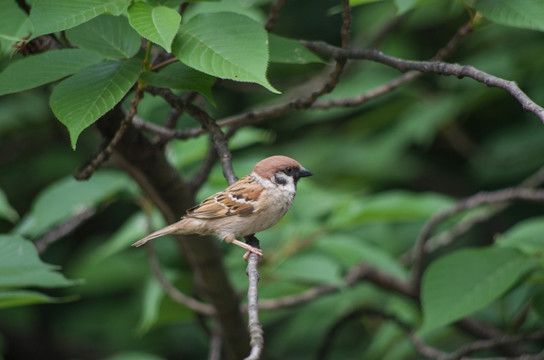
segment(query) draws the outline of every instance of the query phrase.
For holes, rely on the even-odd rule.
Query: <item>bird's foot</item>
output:
[[[244,256],[243,257],[245,261],[248,261],[249,255],[252,253],[258,256],[259,258],[259,265],[262,260],[263,256],[263,253],[261,249],[257,248],[238,240],[233,240],[232,243],[243,248],[247,250]]]
[[[252,250],[248,249],[245,254],[244,253],[243,259],[247,262],[249,258],[249,255],[253,253],[259,257],[259,266],[262,261],[263,255],[263,254],[262,250],[254,247],[252,247]]]

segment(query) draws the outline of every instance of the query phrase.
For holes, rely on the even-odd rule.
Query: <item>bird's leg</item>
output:
[[[263,256],[263,254],[262,250],[240,241],[233,237],[227,236],[224,240],[228,243],[232,243],[243,248],[247,250],[246,254],[244,256],[244,260],[248,261],[247,260],[247,259],[250,253],[253,253],[257,255],[261,260]]]
[[[232,243],[243,248],[247,250],[246,254],[244,256],[244,260],[248,261],[247,260],[247,259],[250,253],[254,253],[255,254],[261,258],[263,257],[263,253],[262,250],[247,244],[238,240],[233,240]]]

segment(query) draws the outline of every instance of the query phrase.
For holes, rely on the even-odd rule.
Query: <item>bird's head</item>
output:
[[[313,176],[313,173],[303,167],[295,160],[285,156],[281,156],[272,156],[264,159],[255,165],[253,172],[262,178],[270,181],[278,185],[286,185],[291,184],[296,185],[298,181],[301,177]]]

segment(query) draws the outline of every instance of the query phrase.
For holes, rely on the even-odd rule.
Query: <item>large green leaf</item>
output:
[[[515,249],[513,248],[491,248],[462,250],[445,256],[433,262],[425,272],[422,281],[422,304],[424,319],[422,331],[426,332],[456,321],[481,309],[502,295],[510,288],[530,269],[535,265],[535,261]]]
[[[105,13],[110,13],[115,15],[119,14],[130,5],[130,0],[37,0],[31,9],[30,18],[34,26],[35,31],[32,36],[35,37],[45,34],[59,31],[69,29],[92,19],[95,17]]]
[[[29,35],[32,33],[33,29],[31,22],[25,12],[18,6],[16,2],[12,0],[6,1],[1,4],[2,9],[0,12],[0,55],[9,53],[13,51],[12,45],[16,42],[21,40],[21,38]]]
[[[206,97],[213,104],[215,104],[212,95],[211,88],[215,82],[215,78],[179,62],[175,63],[171,64],[157,72],[146,72],[142,73],[142,80],[151,85],[166,88],[195,91],[200,93]]]
[[[49,288],[70,286],[77,283],[77,281],[67,279],[60,273],[56,270],[56,266],[44,263],[39,259],[37,251],[34,245],[29,241],[19,236],[5,235],[0,235],[0,288],[5,287],[9,288],[36,287],[42,287]]]
[[[4,192],[0,189],[0,218],[3,218],[12,222],[14,222],[18,220],[19,216],[16,210],[10,205],[6,196]]]
[[[540,0],[518,0],[514,1],[508,0],[475,0],[472,5],[485,17],[499,24],[515,27],[544,31],[544,2]]]
[[[259,23],[245,16],[239,14],[226,12],[216,12],[218,13],[199,14],[190,19],[186,24],[182,25],[172,45],[173,53],[184,63],[198,70],[217,77],[238,81],[258,83],[273,92],[278,93],[269,83],[266,77],[269,56],[268,55],[267,34]]]
[[[301,64],[313,63],[314,62],[324,63],[326,62],[295,40],[282,37],[272,34],[268,34],[270,53],[270,62],[284,63]]]
[[[36,199],[33,205],[29,217],[30,227],[21,231],[26,235],[35,237],[54,226],[73,217],[90,208],[94,208],[98,205],[112,196],[124,190],[129,189],[133,186],[131,181],[123,173],[110,171],[100,171],[87,181],[77,181],[71,177],[64,178],[54,183],[41,192]]]
[[[66,35],[71,42],[81,48],[98,52],[108,58],[113,59],[120,59],[129,58],[135,55],[141,47],[141,40],[138,34],[130,25],[127,19],[121,16],[102,15],[66,31]]]
[[[49,51],[36,55],[26,57],[12,63],[0,73],[0,95],[18,92],[36,87],[63,78],[89,66],[96,64],[102,61],[103,57],[98,53],[77,49],[62,49]]]
[[[520,222],[497,238],[497,243],[504,246],[514,247],[528,254],[540,256],[544,251],[544,217],[536,217]]]
[[[131,5],[128,10],[129,21],[132,26],[140,35],[153,42],[163,47],[167,52],[171,52],[171,44],[178,30],[181,21],[181,17],[179,13],[173,9],[163,6],[152,7],[142,2],[136,2]]]
[[[83,70],[63,81],[53,90],[50,100],[51,107],[56,116],[69,129],[72,147],[75,149],[78,136],[82,131],[115,106],[127,93],[137,80],[141,70],[141,60],[137,59],[122,61],[108,61]]]

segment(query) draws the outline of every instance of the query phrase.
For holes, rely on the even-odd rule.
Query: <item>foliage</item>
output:
[[[10,0],[0,4],[0,260],[0,309],[0,337],[0,352],[6,359],[37,358],[46,351],[53,358],[159,359],[207,357],[219,324],[177,301],[158,283],[158,269],[149,272],[145,251],[128,246],[148,232],[165,224],[158,210],[175,209],[149,179],[164,178],[163,184],[199,200],[227,186],[221,162],[232,152],[232,163],[238,177],[250,172],[257,160],[278,153],[296,158],[316,175],[300,181],[295,205],[278,225],[258,235],[265,257],[260,269],[260,315],[265,337],[264,357],[271,359],[415,359],[425,357],[516,356],[542,353],[544,317],[542,183],[544,134],[538,112],[511,96],[513,83],[502,89],[486,87],[473,78],[437,77],[441,63],[433,62],[423,77],[406,59],[449,61],[468,65],[500,78],[514,81],[537,104],[544,104],[544,73],[540,65],[544,7],[540,0],[508,1],[504,0],[444,1],[351,1],[350,11],[333,1],[285,2],[226,0],[216,2],[168,0]],[[180,291],[207,304],[214,303],[202,289],[202,280],[185,246],[180,257],[175,241],[164,239],[153,242],[163,278]],[[224,258],[220,266],[238,295],[246,292],[249,284],[239,248],[217,243]],[[409,71],[401,75],[394,66],[375,57],[345,59],[315,50],[324,43],[301,39],[317,40],[349,50],[375,48],[400,60]],[[70,174],[97,151],[109,162],[92,167],[89,181],[77,181]],[[477,340],[490,338],[494,345],[477,349]],[[228,340],[223,338],[223,355],[228,358]],[[185,180],[177,183],[170,166]],[[349,38],[339,30],[351,26]],[[164,151],[168,162],[159,162]]]

